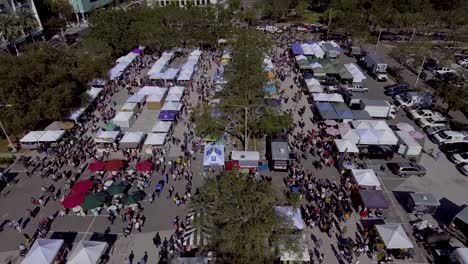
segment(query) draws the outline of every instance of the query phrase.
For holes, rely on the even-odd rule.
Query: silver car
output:
[[[426,172],[425,168],[418,164],[414,162],[390,162],[392,163],[387,163],[388,168],[395,174],[402,177],[407,177],[413,175],[419,176],[420,177],[425,176]]]

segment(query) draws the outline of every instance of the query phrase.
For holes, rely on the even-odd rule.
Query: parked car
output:
[[[464,163],[462,164],[458,164],[457,167],[461,173],[465,175],[466,176],[468,176],[468,164]]]
[[[461,59],[457,61],[458,64],[464,67],[468,67],[468,58],[463,58],[465,59]]]
[[[385,95],[390,96],[395,96],[399,94],[405,93],[409,91],[409,87],[407,85],[403,85],[401,86],[397,86],[391,87],[385,90],[384,93]]]
[[[468,142],[459,142],[457,143],[448,144],[444,144],[439,148],[445,153],[450,154],[454,154],[459,153],[466,152],[468,148]]]
[[[422,109],[424,110],[410,110],[408,114],[410,118],[415,120],[421,118],[429,118],[435,116],[442,116],[440,113],[431,111],[432,110],[426,110]]]
[[[384,89],[385,91],[397,88],[409,88],[409,85],[405,83],[399,83],[397,84],[389,85],[384,87]]]
[[[388,168],[395,174],[399,176],[406,177],[414,175],[421,177],[425,175],[427,173],[426,172],[425,168],[418,164],[414,162],[389,162],[391,163],[387,163]]]
[[[456,164],[460,164],[463,163],[468,164],[468,152],[460,152],[462,153],[457,153],[450,156],[449,159]]]
[[[445,67],[438,66],[440,67],[436,67],[434,70],[434,73],[440,75],[451,72],[453,73],[454,71],[455,70]]]
[[[381,159],[390,160],[393,158],[394,154],[393,150],[390,147],[386,146],[370,145],[366,147],[358,147],[359,149],[359,156],[362,160],[364,158],[371,159]]]
[[[431,138],[435,143],[440,144],[445,144],[461,142],[468,142],[468,132],[466,131],[457,131],[447,130],[433,135],[432,134]]]
[[[448,125],[448,121],[445,117],[439,116],[435,116],[428,118],[424,118],[418,119],[416,120],[416,124],[422,128],[431,127],[445,126]]]
[[[425,128],[424,131],[428,136],[439,133],[440,132],[452,129],[448,125],[446,126],[430,127]]]
[[[368,92],[369,89],[368,88],[363,86],[360,84],[356,84],[352,85],[347,85],[342,87],[347,91],[352,92],[361,92],[365,93]]]

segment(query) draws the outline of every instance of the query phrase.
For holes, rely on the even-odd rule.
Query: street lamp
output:
[[[9,136],[8,135],[5,128],[3,124],[0,119],[0,126],[3,132],[6,137],[9,144],[12,148],[12,151],[15,152],[17,151],[16,148],[12,143]],[[13,105],[9,104],[2,104],[4,105],[0,105],[0,107],[13,107]]]

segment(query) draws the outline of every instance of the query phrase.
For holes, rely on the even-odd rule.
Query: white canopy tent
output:
[[[152,132],[157,133],[168,133],[170,130],[173,123],[172,121],[163,121],[157,120],[155,124],[152,128]]]
[[[65,131],[63,130],[47,130],[42,136],[39,140],[41,142],[56,142],[61,139],[62,139],[65,133]]]
[[[305,228],[305,224],[302,218],[302,215],[299,207],[296,208],[292,206],[275,206],[275,211],[278,216],[283,217],[284,217],[292,223],[292,228],[301,230]]]
[[[345,128],[343,128],[339,127],[339,131],[342,139],[345,140],[346,140],[354,144],[358,144],[360,139],[359,135],[355,129]]]
[[[387,130],[377,129],[379,130],[375,130],[376,134],[378,137],[378,144],[383,145],[395,145],[398,143],[398,139],[392,130]]]
[[[366,120],[370,125],[373,128],[379,130],[391,130],[391,129],[388,125],[386,121],[382,120]]]
[[[317,102],[344,102],[344,100],[341,94],[333,93],[329,94],[325,93],[314,93],[313,96],[314,101]]]
[[[49,264],[53,263],[57,255],[61,249],[65,241],[61,239],[36,239],[36,240],[29,250],[28,254],[26,256],[21,263],[24,264]]]
[[[382,225],[376,225],[376,228],[381,238],[387,249],[402,249],[413,248],[413,245],[408,237],[401,224],[386,224]]]
[[[350,73],[353,77],[353,83],[361,83],[364,79],[365,81],[366,77],[356,64],[352,63],[348,63],[350,64],[344,64],[344,66]]]
[[[468,264],[468,248],[458,248],[454,250],[450,257],[452,262],[454,263],[467,264]]]
[[[144,145],[151,146],[160,146],[164,144],[166,139],[167,133],[149,133],[144,143]]]
[[[166,98],[166,101],[176,102],[180,102],[181,99],[183,95],[185,88],[181,86],[175,86],[170,88],[169,87],[169,91]]]
[[[156,73],[160,73],[165,68],[168,63],[172,58],[174,56],[174,52],[171,52],[165,51],[161,56],[153,65],[147,73],[148,76],[151,76]]]
[[[237,160],[239,163],[239,167],[244,168],[249,168],[258,167],[258,163],[260,159],[260,153],[257,151],[232,151],[231,154],[231,159],[233,160]]]
[[[71,121],[77,122],[78,120],[81,116],[86,110],[89,105],[96,100],[96,99],[104,89],[102,88],[92,87],[86,92],[88,99],[88,105],[85,106],[69,113],[69,114],[66,119],[69,120],[73,120]]]
[[[299,245],[299,252],[293,252],[287,251],[285,246],[283,245],[279,245],[280,257],[280,261],[287,263],[289,263],[289,261],[299,262],[309,262],[310,260],[309,250],[307,244],[307,239],[304,233],[302,236],[301,242]]]
[[[306,84],[308,88],[309,92],[314,93],[323,93],[323,89],[320,83],[317,79],[313,78],[309,78],[311,79],[305,79]]]
[[[148,96],[154,94],[160,94],[160,95],[164,96],[168,89],[166,88],[155,86],[144,86],[136,93],[139,95],[144,95]]]
[[[134,112],[129,112],[119,111],[121,112],[117,112],[115,116],[112,120],[112,123],[122,128],[127,128],[132,127],[136,119]]]
[[[358,185],[359,186],[372,187],[376,187],[380,189],[381,184],[380,183],[374,171],[375,170],[367,169],[352,169],[351,171],[353,178],[354,176],[355,181]]]
[[[118,63],[110,70],[108,74],[110,80],[114,80],[122,75],[125,70],[125,69],[132,63],[123,61]]]
[[[121,111],[126,112],[136,112],[138,108],[138,104],[136,103],[126,103],[122,106]]]
[[[310,43],[312,44],[306,43],[302,43],[301,46],[304,53],[304,55],[312,55],[316,57],[317,58],[323,58],[325,54],[324,52],[318,43]]]
[[[118,63],[120,63],[125,62],[130,63],[140,55],[138,54],[133,52],[129,52],[127,55],[123,56],[122,56],[115,61]]]
[[[360,138],[359,143],[359,144],[370,145],[374,145],[379,144],[379,138],[374,129],[356,129],[357,132]]]
[[[138,148],[141,144],[144,138],[144,134],[145,135],[143,132],[126,132],[119,142],[119,148],[123,149],[130,148]]]
[[[351,140],[341,139],[334,139],[335,144],[338,150],[338,152],[342,153],[346,152],[351,153],[359,153],[359,149],[357,148],[356,144],[350,141]]]
[[[40,139],[46,132],[47,131],[30,131],[30,132],[26,134],[23,138],[20,139],[20,143],[38,143]]]
[[[368,121],[366,120],[353,120],[351,123],[353,127],[353,128],[358,129],[367,129],[372,128],[372,127]]]
[[[182,103],[178,102],[171,102],[167,101],[169,102],[165,102],[162,108],[160,109],[163,110],[176,111],[180,111],[182,107]]]
[[[119,135],[120,135],[120,132],[118,131],[106,131],[100,130],[102,131],[99,131],[95,134],[94,139],[95,143],[114,143]]]
[[[206,166],[224,166],[225,162],[224,153],[224,145],[216,145],[206,144],[204,148],[204,156],[203,165]]]
[[[164,99],[164,94],[156,93],[154,94],[149,95],[146,99],[146,103],[161,103]]]
[[[67,264],[95,264],[99,263],[101,257],[103,253],[104,253],[108,246],[107,242],[92,241],[82,240],[75,245],[68,258]]]
[[[145,94],[135,94],[131,96],[126,100],[126,103],[137,103],[141,105],[145,102],[146,96]]]

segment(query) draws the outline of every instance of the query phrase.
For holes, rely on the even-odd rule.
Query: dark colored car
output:
[[[385,91],[384,94],[388,96],[392,96],[392,97],[396,95],[404,93],[409,92],[409,89],[406,87],[394,87],[396,88],[392,88]]]
[[[385,86],[384,89],[385,90],[397,89],[406,88],[408,89],[409,87],[409,85],[405,83],[398,83],[400,84],[396,84]]]
[[[468,142],[456,142],[458,143],[444,144],[439,148],[445,153],[454,154],[468,151]]]
[[[393,157],[394,153],[392,149],[391,148],[386,146],[370,145],[371,146],[363,147],[359,147],[359,156],[362,160],[364,158],[371,159],[380,159],[391,160]]]
[[[387,163],[388,168],[395,174],[402,177],[406,177],[414,175],[421,177],[425,175],[426,173],[426,169],[420,165],[414,162],[390,162],[392,163]]]

